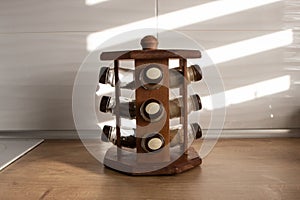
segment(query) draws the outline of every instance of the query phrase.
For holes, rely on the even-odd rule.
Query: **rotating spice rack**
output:
[[[142,50],[121,51],[109,52],[103,52],[100,56],[100,60],[113,60],[114,64],[115,84],[115,96],[116,136],[116,145],[107,150],[104,160],[104,165],[107,167],[117,171],[131,175],[168,175],[181,173],[200,165],[202,161],[198,154],[193,147],[188,147],[188,114],[187,110],[188,104],[187,78],[188,74],[187,69],[187,59],[201,58],[201,52],[197,50],[173,50],[157,49],[158,42],[156,38],[152,36],[146,36],[141,40]],[[120,101],[121,89],[119,83],[119,60],[134,60],[135,66],[134,75],[136,86],[135,94],[136,112],[136,149],[134,153],[130,151],[123,151],[121,144],[121,132]],[[182,97],[182,101],[180,123],[182,126],[184,137],[183,142],[180,146],[179,150],[171,150],[170,145],[169,95],[169,59],[179,59],[179,64],[183,78],[181,86],[179,90]],[[141,71],[151,63],[160,64],[163,75],[160,87],[153,89],[146,89],[141,86],[140,77]],[[153,122],[147,122],[140,113],[140,109],[143,103],[151,98],[160,101],[165,111],[166,119]],[[163,148],[158,151],[150,152],[145,151],[141,143],[143,138],[146,134],[152,132],[159,132],[164,139]]]

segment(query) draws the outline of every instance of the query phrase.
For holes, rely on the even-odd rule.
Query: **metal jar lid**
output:
[[[201,110],[202,109],[202,105],[200,97],[198,94],[193,94],[195,95],[191,95],[191,100],[195,109],[195,111]]]
[[[108,108],[111,100],[111,97],[107,96],[103,96],[101,99],[100,104],[100,111],[106,113],[108,112]]]
[[[101,141],[108,142],[110,141],[111,133],[113,129],[113,127],[106,125],[105,125],[102,130],[101,139]]]
[[[199,65],[191,65],[190,68],[192,71],[193,76],[193,80],[191,81],[200,81],[202,78],[202,71]]]
[[[191,123],[190,125],[192,129],[192,131],[195,137],[195,139],[198,139],[202,137],[202,131],[200,125],[197,123]]]
[[[103,67],[100,69],[99,78],[99,83],[103,84],[107,84],[107,78],[109,70],[109,67]]]
[[[143,69],[142,74],[142,79],[143,79],[145,84],[157,84],[161,82],[163,78],[163,72],[161,68],[158,64],[153,64],[149,64],[149,65]]]
[[[165,144],[164,137],[159,133],[149,133],[151,134],[147,134],[146,137],[142,138],[142,144],[141,144],[143,149],[148,152],[152,152],[160,150],[164,145]]]
[[[142,104],[142,105],[140,109],[141,114],[143,118],[147,121],[153,122],[156,121],[160,120],[163,114],[164,110],[164,108],[162,104],[159,100],[154,99],[150,99],[146,101]]]
[[[149,90],[157,89],[162,86],[163,76],[163,72],[161,64],[153,63],[149,63],[151,64],[147,64],[144,69],[143,68],[141,72],[139,78],[141,82],[141,85],[146,89],[151,89]]]

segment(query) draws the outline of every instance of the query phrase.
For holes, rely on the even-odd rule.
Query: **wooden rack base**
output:
[[[187,153],[180,156],[179,152],[171,152],[171,158],[180,157],[172,163],[167,165],[162,168],[158,170],[159,166],[162,166],[162,163],[157,164],[153,163],[136,163],[136,153],[128,152],[126,151],[122,152],[121,160],[118,160],[117,155],[117,148],[113,147],[107,151],[104,160],[104,165],[109,168],[122,173],[135,176],[156,175],[172,175],[181,173],[196,167],[200,165],[202,161],[195,149],[191,147],[187,150]],[[151,166],[154,170],[151,170]]]

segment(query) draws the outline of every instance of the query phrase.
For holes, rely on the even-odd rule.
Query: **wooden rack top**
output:
[[[173,49],[152,49],[148,50],[142,50],[120,51],[108,52],[104,52],[100,55],[100,59],[103,60],[111,60],[132,59],[157,59],[176,58],[185,58],[183,59],[192,58],[201,58],[201,52],[198,50],[189,50],[177,49],[179,50]]]

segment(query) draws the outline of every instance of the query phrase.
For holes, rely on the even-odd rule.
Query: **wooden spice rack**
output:
[[[114,60],[115,86],[115,95],[116,105],[115,109],[116,123],[117,146],[111,147],[106,153],[104,161],[104,165],[109,168],[116,170],[120,172],[132,175],[168,175],[180,173],[188,170],[200,165],[202,161],[197,152],[192,147],[188,147],[188,117],[187,108],[188,104],[187,77],[187,59],[200,58],[202,54],[197,50],[169,50],[157,49],[157,40],[152,36],[147,36],[142,39],[141,43],[143,47],[143,50],[108,52],[103,52],[100,57],[101,60]],[[136,111],[136,152],[126,151],[122,150],[121,141],[121,118],[119,112],[121,89],[119,83],[119,68],[120,60],[126,60],[133,59],[135,64],[134,74],[136,87],[135,93]],[[175,150],[170,151],[169,140],[170,142],[169,105],[169,59],[179,59],[179,64],[184,78],[180,88],[180,96],[182,96],[183,102],[181,109],[181,113],[180,122],[182,125],[184,136],[183,144]],[[163,73],[163,77],[161,83],[161,87],[150,90],[140,86],[142,84],[139,80],[141,71],[151,63],[159,64]],[[150,98],[159,100],[163,106],[165,113],[164,119],[159,121],[151,122],[146,121],[141,115],[140,110],[142,104]],[[149,132],[159,132],[163,137],[165,142],[162,149],[156,152],[148,152],[142,147],[141,143],[142,138]]]

